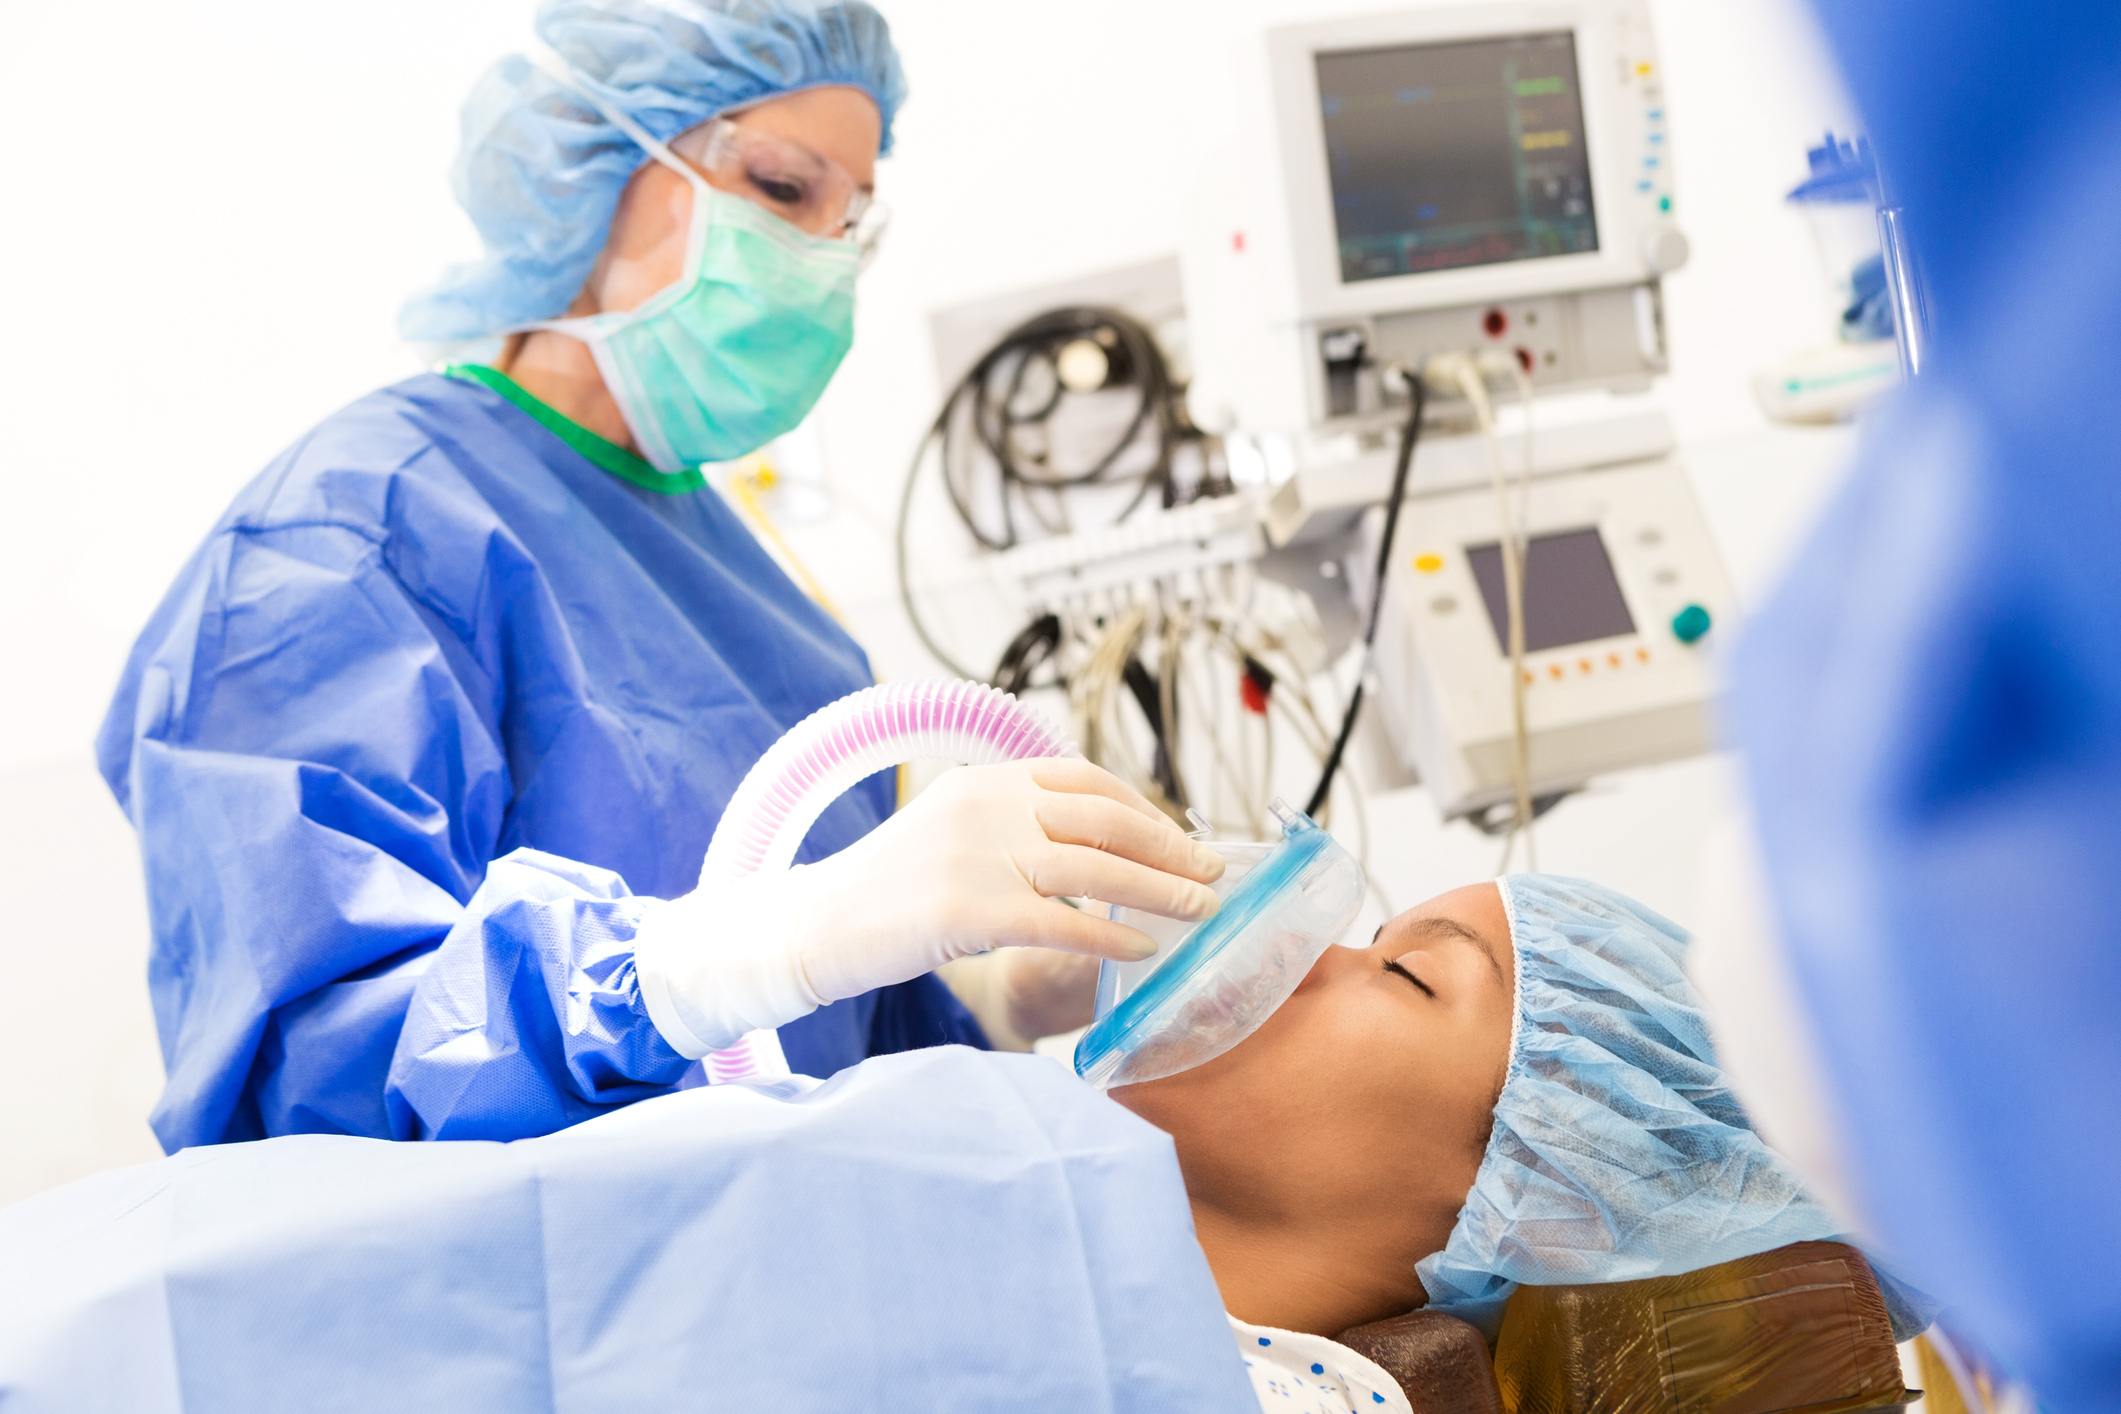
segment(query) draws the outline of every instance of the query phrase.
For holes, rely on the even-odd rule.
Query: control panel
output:
[[[1537,795],[1573,787],[1604,771],[1696,754],[1712,746],[1710,705],[1718,688],[1717,664],[1737,608],[1733,591],[1683,466],[1665,461],[1541,478],[1529,487],[1523,609],[1526,650],[1522,664],[1532,792]],[[1495,495],[1485,489],[1410,500],[1403,514],[1375,656],[1384,725],[1407,766],[1421,774],[1443,814],[1462,815],[1512,797],[1515,739],[1507,602]]]

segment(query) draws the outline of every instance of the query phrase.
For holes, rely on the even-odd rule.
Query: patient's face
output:
[[[1367,948],[1330,947],[1294,994],[1255,1034],[1219,1058],[1182,1074],[1113,1091],[1115,1099],[1173,1136],[1202,1237],[1234,1313],[1240,1315],[1216,1247],[1230,1235],[1301,1234],[1300,1249],[1328,1254],[1337,1269],[1374,1268],[1349,1274],[1368,1291],[1350,1302],[1386,1306],[1373,1319],[1420,1304],[1412,1264],[1442,1246],[1476,1174],[1507,1063],[1514,959],[1499,893],[1491,883],[1446,893],[1391,920]]]

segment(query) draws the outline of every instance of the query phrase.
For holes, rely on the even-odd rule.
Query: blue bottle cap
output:
[[[1831,131],[1826,131],[1822,145],[1808,150],[1810,176],[1790,192],[1786,199],[1796,204],[1878,204],[1878,173],[1876,161],[1867,139],[1857,138],[1853,142],[1837,140]]]

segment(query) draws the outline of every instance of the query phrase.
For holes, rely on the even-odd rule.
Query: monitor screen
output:
[[[1316,54],[1342,282],[1348,282],[1598,250],[1574,32],[1562,31],[1483,40]]]
[[[1598,529],[1588,528],[1530,537],[1526,549],[1524,605],[1526,652],[1535,652],[1636,632],[1636,627]],[[1465,549],[1501,651],[1508,654],[1508,614],[1501,546],[1494,542]]]

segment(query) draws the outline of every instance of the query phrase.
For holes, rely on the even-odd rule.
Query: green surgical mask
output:
[[[647,462],[666,473],[741,457],[793,429],[814,406],[851,345],[855,283],[862,259],[860,247],[848,240],[810,235],[742,197],[720,191],[622,115],[597,103],[611,120],[661,163],[684,175],[694,190],[685,269],[679,279],[632,309],[539,324],[588,343],[600,373]]]

